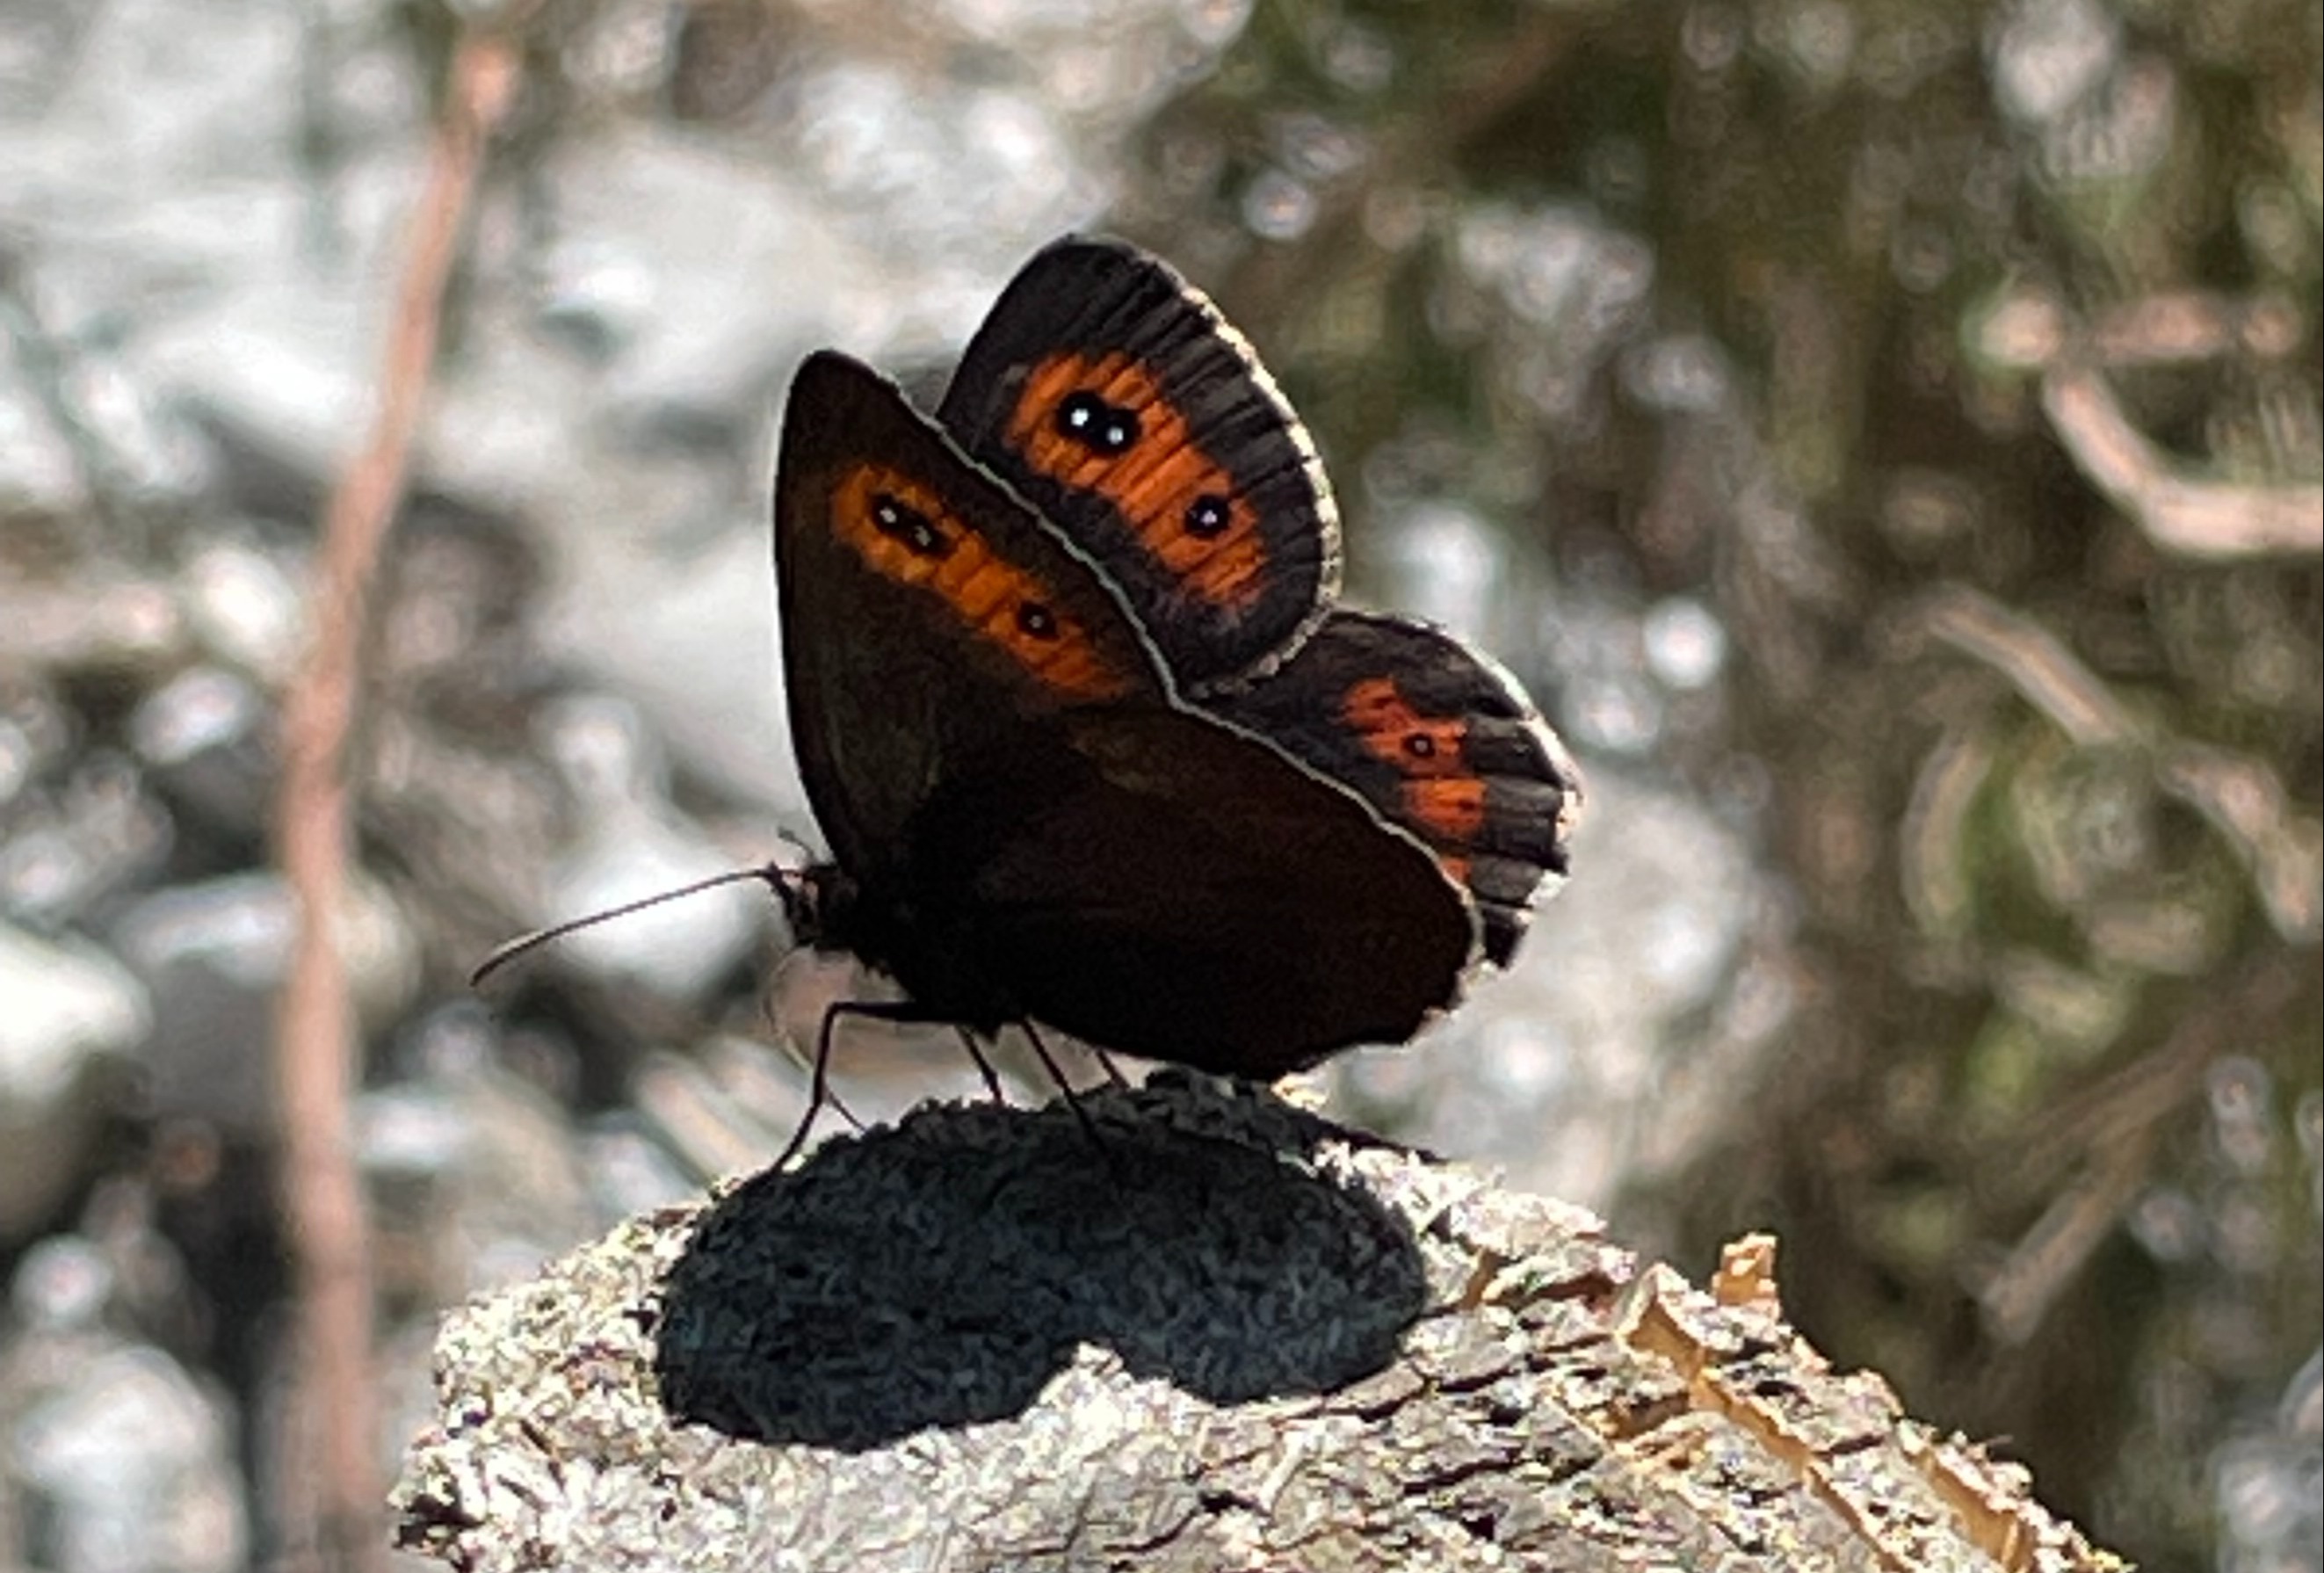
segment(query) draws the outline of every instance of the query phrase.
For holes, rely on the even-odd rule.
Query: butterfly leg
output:
[[[772,1166],[779,1170],[802,1149],[817,1114],[826,1106],[839,1109],[860,1130],[861,1123],[841,1105],[829,1086],[828,1071],[838,1021],[846,1016],[898,1022],[923,1022],[935,1020],[925,1010],[908,1002],[874,1002],[840,1001],[827,1007],[820,1023],[811,1070],[808,1105],[792,1135]]]
[[[778,1017],[774,998],[770,994],[762,996],[760,1003],[761,1014],[788,1059],[801,1069],[812,1070],[813,1064],[799,1054],[796,1041]],[[865,1128],[862,1120],[855,1115],[838,1094],[825,1087],[825,1102],[853,1129],[860,1133]],[[794,1150],[798,1138],[795,1134],[793,1144],[785,1149],[786,1158]]]
[[[956,1023],[954,1029],[964,1049],[977,1068],[991,1099],[996,1105],[1006,1107],[1008,1100],[999,1074],[977,1042],[974,1035],[968,1026]]]
[[[837,1092],[826,1087],[825,1101],[829,1107],[844,1120],[854,1131],[861,1133],[866,1127],[864,1122],[854,1115]]]
[[[1046,1042],[1029,1020],[1020,1020],[1018,1024],[1091,1142],[1102,1153],[1108,1150],[1093,1121],[1082,1104],[1075,1090]]]

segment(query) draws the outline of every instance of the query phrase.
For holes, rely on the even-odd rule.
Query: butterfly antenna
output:
[[[524,934],[502,944],[470,973],[469,984],[474,988],[512,961],[567,935],[668,902],[688,897],[722,886],[754,879],[765,882],[780,895],[787,890],[788,872],[779,864],[773,862],[752,868],[734,870]]]

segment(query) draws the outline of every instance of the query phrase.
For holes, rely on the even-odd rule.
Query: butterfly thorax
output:
[[[968,951],[955,928],[936,919],[907,894],[866,884],[836,864],[811,865],[778,887],[796,941],[821,952],[848,954],[896,981],[927,1019],[960,1024],[984,1035],[1025,1014],[1001,988],[961,959]]]

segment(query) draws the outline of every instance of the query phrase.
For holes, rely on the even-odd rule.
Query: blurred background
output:
[[[510,932],[774,855],[812,830],[791,766],[774,657],[767,495],[776,406],[800,356],[835,344],[929,391],[1014,266],[1061,230],[1108,229],[1166,254],[1252,338],[1315,431],[1349,514],[1351,597],[1435,617],[1490,647],[1530,685],[1589,776],[1575,875],[1508,973],[1412,1050],[1351,1054],[1326,1073],[1337,1113],[1608,1213],[1619,1236],[1702,1277],[1732,1234],[1775,1230],[1787,1309],[1836,1361],[1883,1371],[1914,1412],[2029,1462],[2045,1502],[2153,1569],[2324,1568],[2324,1074],[2319,258],[2324,256],[2324,11],[2310,0],[1721,0],[1432,5],[1403,0],[553,0],[518,24],[522,77],[464,223],[410,488],[374,584],[351,773],[356,868],[338,926],[365,1059],[351,1124],[370,1218],[380,1490],[423,1417],[433,1311],[780,1147],[802,1085],[778,1031],[849,980],[790,964],[766,893],[747,884],[572,940],[474,994],[464,973]],[[366,438],[456,41],[488,8],[403,0],[7,0],[0,8],[0,1570],[221,1570],[281,1563],[311,1515],[271,1044],[295,911],[271,850],[282,699],[302,660],[323,502]],[[870,1026],[845,1042],[840,1086],[866,1116],[978,1085],[948,1037],[886,1041]]]

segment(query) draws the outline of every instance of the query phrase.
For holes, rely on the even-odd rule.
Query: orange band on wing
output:
[[[1487,785],[1475,776],[1412,781],[1404,787],[1404,801],[1412,819],[1439,838],[1462,846],[1469,845],[1481,829],[1486,819]]]
[[[1349,689],[1342,702],[1342,716],[1369,752],[1410,777],[1440,778],[1460,774],[1467,769],[1464,754],[1465,726],[1459,719],[1422,716],[1404,697],[1391,679],[1380,678],[1360,680]]]
[[[1261,596],[1268,564],[1255,511],[1229,472],[1194,441],[1186,420],[1143,364],[1117,351],[1098,356],[1066,352],[1049,356],[1031,369],[1011,418],[1007,440],[1036,473],[1068,487],[1102,495],[1122,514],[1148,551],[1175,579],[1213,603],[1246,607]],[[1076,394],[1091,396],[1130,421],[1127,444],[1111,450],[1073,434],[1062,426],[1067,404]]]
[[[1342,701],[1342,716],[1366,750],[1406,776],[1401,800],[1409,823],[1440,844],[1467,847],[1483,828],[1487,812],[1487,784],[1471,772],[1464,754],[1465,728],[1459,719],[1423,716],[1388,678],[1363,679],[1351,687]],[[1456,859],[1446,858],[1447,867],[1455,867]],[[1454,877],[1466,869],[1461,862]]]
[[[1038,684],[1077,699],[1095,700],[1119,697],[1135,685],[1099,651],[1086,626],[1060,610],[1050,588],[1035,574],[1003,560],[974,527],[947,508],[942,495],[908,475],[876,465],[859,464],[843,477],[833,494],[830,522],[835,534],[858,552],[873,572],[890,580],[927,589],[945,603],[978,639],[1009,653]]]

